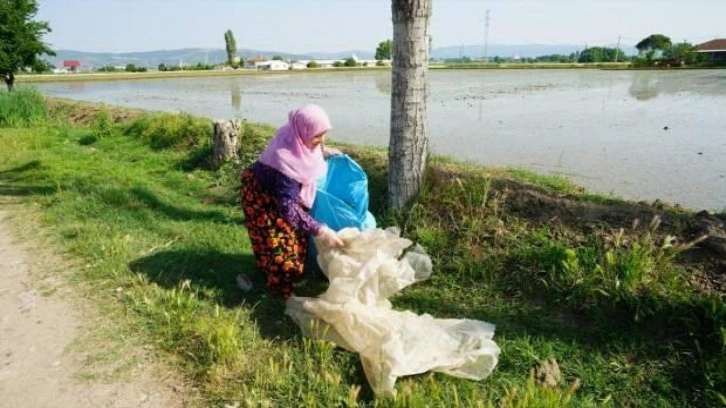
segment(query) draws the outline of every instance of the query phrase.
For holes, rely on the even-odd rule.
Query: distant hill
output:
[[[47,59],[53,64],[58,67],[62,66],[63,60],[79,60],[83,69],[90,69],[110,65],[118,66],[132,63],[138,66],[155,67],[162,63],[168,65],[207,63],[214,64],[226,61],[226,53],[224,49],[202,48],[186,48],[182,49],[116,53],[104,52],[89,52],[70,50],[57,50],[57,55]],[[585,45],[544,45],[540,44],[510,45],[491,44],[487,48],[487,56],[514,57],[512,56],[529,57],[556,54],[568,55],[574,52],[583,50]],[[303,54],[298,54],[281,51],[246,49],[240,49],[237,54],[244,58],[259,55],[270,57],[278,55],[286,59],[298,60],[323,59],[344,59],[354,55],[362,59],[374,59],[374,51],[354,50],[347,50],[335,52],[311,52]],[[478,58],[483,55],[484,49],[483,45],[463,45],[434,48],[432,52],[432,58],[440,59],[465,57]],[[634,47],[621,45],[621,49],[628,55],[633,55],[637,53]],[[615,47],[614,43],[604,46]]]
[[[89,52],[70,50],[57,50],[55,57],[46,58],[53,64],[58,67],[62,66],[64,60],[79,60],[84,69],[91,69],[109,65],[118,66],[132,63],[138,66],[156,67],[160,64],[171,65],[186,64],[193,65],[199,63],[215,64],[226,61],[227,55],[224,49],[185,48],[183,49],[117,53],[103,52]],[[352,50],[336,52],[318,52],[302,54],[297,54],[280,51],[245,49],[240,49],[237,54],[242,58],[246,58],[259,55],[271,58],[278,55],[285,59],[299,60],[322,59],[344,59],[354,55],[362,59],[372,59],[374,54],[370,52]]]

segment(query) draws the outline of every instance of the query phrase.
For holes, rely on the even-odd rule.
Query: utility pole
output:
[[[621,37],[622,36],[618,36],[618,39],[615,52],[615,61],[613,62],[617,62],[618,60],[619,48]]]
[[[487,9],[485,15],[485,22],[484,43],[484,49],[483,56],[484,64],[486,65],[488,61],[487,58],[488,39],[488,35],[490,19],[490,11],[491,10]]]

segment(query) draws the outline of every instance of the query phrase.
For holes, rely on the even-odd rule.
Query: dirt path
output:
[[[149,362],[147,353],[94,338],[90,340],[88,334],[96,331],[103,319],[93,315],[93,308],[82,299],[74,299],[74,293],[59,274],[48,272],[53,265],[54,259],[32,255],[36,251],[29,251],[31,243],[20,242],[11,236],[8,226],[7,213],[0,208],[0,408],[27,407],[75,407],[177,407],[185,405],[180,393],[175,392],[169,376],[162,373]],[[122,373],[116,376],[99,374]],[[117,353],[108,353],[109,348]],[[99,360],[103,369],[98,369]]]

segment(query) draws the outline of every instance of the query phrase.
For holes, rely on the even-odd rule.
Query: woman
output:
[[[310,104],[288,112],[288,123],[281,127],[256,162],[242,173],[241,203],[246,217],[246,224],[258,266],[266,273],[268,290],[286,300],[292,295],[292,284],[302,278],[309,234],[314,235],[323,246],[338,247],[344,244],[332,229],[312,219],[308,212],[315,199],[316,182],[327,170],[325,156],[339,152],[334,149],[327,149],[323,144],[327,133],[332,127],[325,111],[317,105]],[[239,286],[249,286],[248,282],[242,281]]]

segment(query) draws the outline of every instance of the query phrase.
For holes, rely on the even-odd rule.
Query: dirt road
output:
[[[103,319],[86,299],[78,299],[61,274],[51,272],[58,259],[38,255],[31,248],[32,242],[20,242],[11,235],[6,212],[0,202],[0,408],[49,407],[179,407],[185,405],[180,393],[176,391],[170,375],[162,373],[151,361],[147,354],[119,344],[91,336]]]

